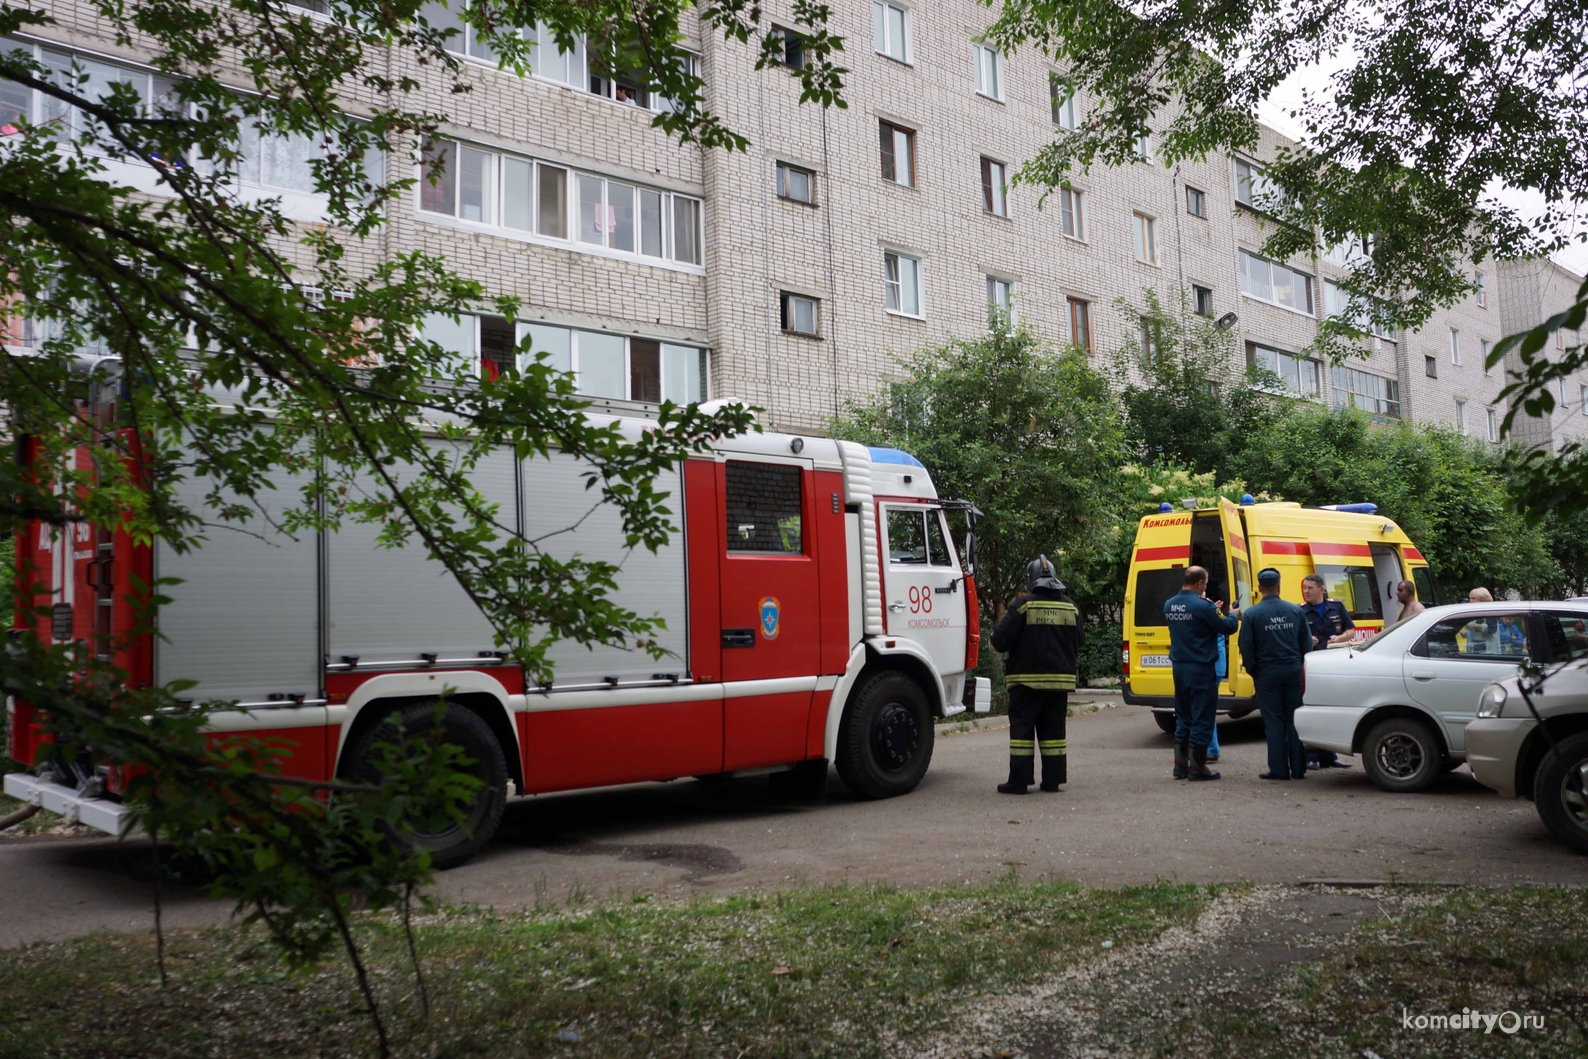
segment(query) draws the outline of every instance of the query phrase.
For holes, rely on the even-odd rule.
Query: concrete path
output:
[[[446,901],[487,903],[512,908],[640,892],[678,895],[814,882],[886,880],[903,885],[984,882],[1015,868],[1027,879],[1046,874],[1103,886],[1159,880],[1283,882],[1323,878],[1483,883],[1582,883],[1588,863],[1551,840],[1528,801],[1503,801],[1459,769],[1421,795],[1390,795],[1373,788],[1360,767],[1314,774],[1301,783],[1259,781],[1266,759],[1259,720],[1222,723],[1224,780],[1194,785],[1170,780],[1171,746],[1143,707],[1114,706],[1070,719],[1070,786],[1058,795],[999,796],[993,789],[1006,770],[1006,733],[998,728],[939,737],[931,770],[916,793],[874,804],[853,800],[834,777],[828,805],[790,806],[769,802],[762,779],[710,784],[692,781],[525,799],[510,805],[498,839],[474,861],[439,877],[435,894]],[[147,930],[152,906],[146,845],[102,839],[0,838],[0,948],[103,929]],[[166,922],[186,926],[224,920],[230,909],[192,889],[167,892]]]

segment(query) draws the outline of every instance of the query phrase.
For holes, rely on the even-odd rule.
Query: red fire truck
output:
[[[292,747],[283,772],[317,780],[354,775],[393,713],[431,716],[444,693],[446,733],[470,754],[485,785],[464,826],[420,839],[443,867],[466,859],[491,838],[508,797],[645,781],[799,771],[819,787],[832,761],[849,789],[868,799],[908,793],[924,776],[933,751],[933,716],[988,709],[989,684],[966,676],[976,661],[979,633],[974,582],[956,553],[944,507],[924,466],[906,453],[828,439],[768,433],[731,439],[673,469],[658,486],[675,498],[676,533],[659,553],[626,549],[618,513],[603,505],[592,513],[579,462],[565,455],[516,461],[509,451],[481,465],[473,480],[524,536],[555,552],[621,563],[618,602],[635,613],[665,617],[663,662],[642,651],[564,643],[552,649],[553,680],[538,686],[496,649],[492,628],[442,566],[419,550],[377,547],[375,526],[355,524],[324,534],[281,535],[264,518],[241,533],[212,528],[203,547],[182,555],[161,544],[144,548],[115,530],[30,523],[17,539],[17,561],[52,618],[38,623],[19,607],[19,626],[55,642],[78,641],[84,650],[109,651],[117,628],[130,628],[132,579],[177,578],[152,634],[115,657],[134,682],[193,680],[192,700],[232,703],[212,717],[214,731],[274,738]],[[6,793],[113,834],[126,830],[113,769],[68,777],[49,768],[6,776]],[[41,731],[28,704],[12,701],[9,755],[35,765]],[[209,483],[201,478],[178,486],[182,499],[198,508]],[[282,474],[276,503],[295,503],[300,482]],[[647,422],[628,417],[621,426],[637,436]]]

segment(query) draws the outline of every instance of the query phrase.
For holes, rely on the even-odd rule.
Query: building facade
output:
[[[1559,265],[1526,263],[1479,270],[1480,293],[1436,313],[1419,332],[1377,335],[1356,362],[1333,367],[1309,353],[1322,319],[1340,308],[1335,282],[1349,272],[1353,247],[1278,263],[1261,257],[1265,217],[1250,204],[1261,185],[1261,160],[1286,142],[1270,128],[1253,156],[1163,165],[1149,136],[1135,165],[1096,168],[1047,198],[1011,180],[1021,163],[1083,119],[1090,100],[1062,98],[1053,87],[1056,69],[1034,50],[1000,56],[978,43],[994,12],[971,0],[916,6],[905,0],[849,0],[833,7],[831,30],[846,39],[844,110],[798,104],[799,82],[783,67],[755,71],[756,48],[694,32],[685,44],[701,68],[708,107],[752,142],[744,153],[683,146],[650,123],[668,101],[599,71],[586,54],[539,45],[532,77],[499,70],[484,45],[461,33],[454,41],[473,91],[456,95],[447,76],[394,51],[390,63],[425,86],[409,105],[447,114],[444,179],[420,184],[390,212],[388,228],[360,253],[368,260],[419,249],[446,256],[455,270],[523,303],[517,327],[490,315],[434,324],[435,335],[485,365],[507,358],[524,335],[577,375],[581,392],[616,403],[734,397],[759,405],[773,428],[819,434],[848,402],[876,393],[904,371],[902,359],[923,346],[985,331],[990,304],[1003,306],[1056,347],[1077,344],[1104,365],[1138,331],[1146,291],[1215,318],[1234,312],[1241,358],[1271,368],[1298,398],[1362,408],[1384,418],[1434,423],[1493,440],[1504,372],[1484,370],[1486,352],[1503,335],[1547,316],[1577,282]],[[84,4],[48,3],[59,24],[21,42],[54,65],[82,64],[109,78],[152,78],[137,47],[121,47]],[[307,163],[312,146],[256,142],[240,179],[244,194],[281,195],[293,216],[312,222],[317,210]],[[1588,382],[1550,422],[1528,424],[1529,440],[1554,439],[1578,429],[1588,400]],[[788,0],[770,0],[764,15],[789,33],[788,60],[799,62],[798,31]],[[47,120],[46,101],[12,89],[0,97],[5,107]],[[431,5],[431,22],[445,23],[446,9]]]

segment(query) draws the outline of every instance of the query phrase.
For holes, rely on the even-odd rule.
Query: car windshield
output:
[[[1374,635],[1360,642],[1349,645],[1352,650],[1359,651],[1368,650],[1381,641],[1387,633],[1412,620],[1416,614],[1406,619],[1387,625]]]

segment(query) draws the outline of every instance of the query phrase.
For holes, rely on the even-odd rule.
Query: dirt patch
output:
[[[699,844],[658,843],[646,844],[579,843],[543,847],[546,852],[567,856],[609,856],[628,863],[652,863],[685,870],[684,881],[693,882],[714,877],[734,874],[743,870],[742,862],[733,852],[723,847]]]

